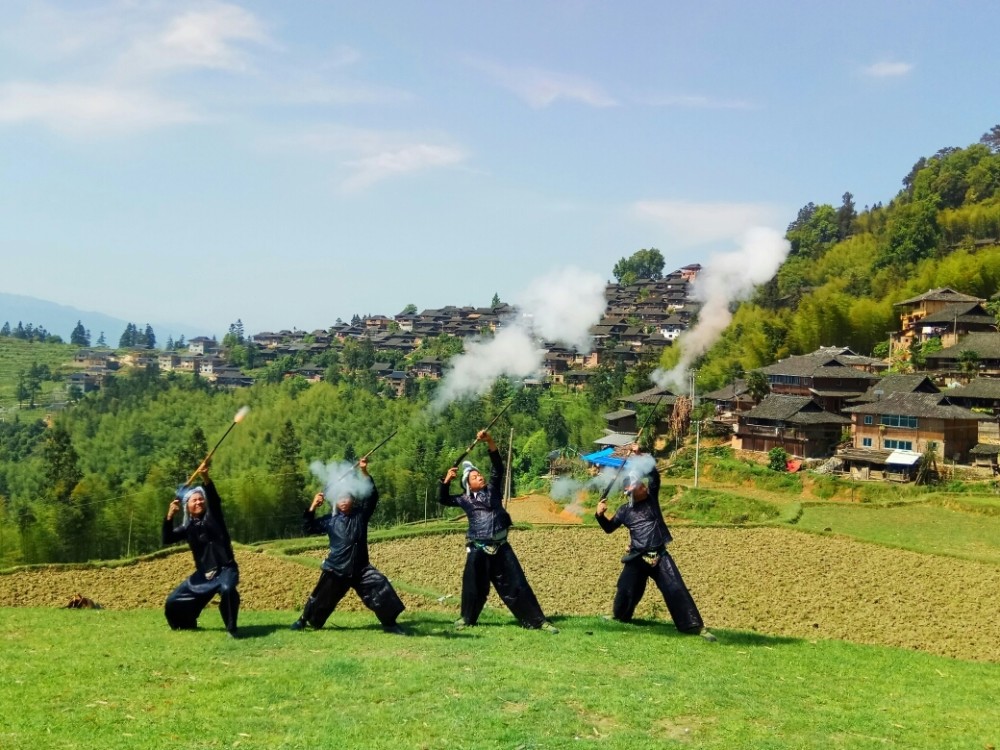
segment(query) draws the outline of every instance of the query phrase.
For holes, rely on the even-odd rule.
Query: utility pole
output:
[[[701,421],[699,418],[696,422],[696,448],[694,464],[694,488],[697,489],[699,480],[699,465],[700,443],[700,427]]]

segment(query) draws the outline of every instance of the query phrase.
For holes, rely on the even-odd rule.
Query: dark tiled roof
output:
[[[949,396],[957,398],[973,398],[1000,399],[1000,379],[996,378],[976,378],[966,385],[948,389],[946,392]]]
[[[937,352],[925,354],[925,359],[957,359],[963,351],[973,351],[977,353],[980,359],[1000,359],[1000,333],[992,332],[984,332],[982,333],[971,333],[961,338],[958,343]]]
[[[794,424],[824,424],[828,423],[843,424],[850,423],[849,419],[826,411],[810,397],[778,394],[770,394],[745,415],[747,419],[763,419],[786,422]]]
[[[878,401],[845,408],[843,412],[850,413],[880,415],[887,414],[916,417],[955,420],[979,419],[979,415],[967,409],[949,403],[945,394],[913,393],[897,393],[890,394]]]
[[[644,404],[653,404],[660,403],[666,405],[670,405],[676,402],[676,395],[669,389],[657,386],[638,393],[620,397],[616,400],[623,403]]]
[[[876,401],[891,393],[912,393],[916,392],[933,393],[939,393],[940,389],[924,374],[888,374],[875,383],[863,394],[857,400],[861,402],[867,402]]]
[[[991,325],[995,323],[995,318],[977,302],[964,302],[947,305],[940,310],[925,316],[918,321],[916,325],[927,325],[935,323],[946,325],[951,325],[955,323],[985,323]]]
[[[635,410],[623,409],[604,414],[603,418],[608,421],[613,421],[630,417],[635,416],[636,414]]]
[[[979,298],[963,294],[950,288],[939,288],[930,290],[921,295],[894,304],[897,306],[918,304],[919,302],[928,301],[965,302],[982,302]]]
[[[839,354],[827,349],[821,349],[806,355],[792,356],[761,369],[766,375],[781,375],[807,377],[822,377],[853,378],[861,380],[871,380],[874,375],[857,370],[850,365],[857,363],[848,360],[844,354]],[[858,358],[853,353],[849,357]]]
[[[704,395],[704,398],[711,400],[722,401],[735,399],[738,396],[742,396],[747,394],[747,392],[745,380],[737,379],[732,383],[722,388]]]

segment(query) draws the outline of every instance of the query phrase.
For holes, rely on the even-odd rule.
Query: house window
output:
[[[865,447],[872,447],[872,438],[868,437],[864,438],[862,438],[862,446]]]
[[[885,414],[880,416],[880,424],[886,426],[892,427],[909,428],[915,429],[918,425],[918,421],[916,417],[909,416]]]
[[[884,447],[887,449],[912,451],[912,441],[907,441],[891,439],[884,440]]]
[[[864,424],[867,425],[872,425],[874,420],[872,415],[865,415],[864,418]]]

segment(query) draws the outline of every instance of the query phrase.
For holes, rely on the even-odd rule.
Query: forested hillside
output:
[[[240,406],[250,405],[250,413],[231,434],[213,461],[213,473],[226,504],[230,529],[237,540],[245,542],[299,533],[306,500],[323,485],[309,469],[310,462],[353,461],[399,430],[371,459],[371,469],[384,498],[374,522],[384,525],[438,514],[435,494],[440,476],[483,426],[511,400],[513,404],[492,430],[505,453],[514,429],[514,483],[526,483],[547,471],[549,450],[566,446],[586,446],[602,432],[603,421],[584,395],[513,389],[502,379],[485,399],[453,404],[436,416],[428,408],[426,399],[389,399],[348,382],[307,384],[300,378],[233,391],[217,390],[200,380],[159,377],[154,371],[119,376],[60,415],[49,429],[38,419],[0,422],[0,564],[115,558],[158,548],[161,520],[174,492],[231,423]],[[470,457],[482,466],[489,465],[481,446]]]
[[[989,299],[1000,290],[1000,126],[996,126],[976,144],[963,148],[944,148],[928,158],[920,158],[903,180],[903,188],[889,204],[856,210],[851,193],[844,194],[841,206],[806,204],[787,228],[792,251],[773,280],[759,289],[753,301],[740,305],[729,328],[699,365],[699,385],[714,389],[740,375],[790,355],[807,353],[821,346],[848,346],[862,354],[886,355],[888,333],[899,326],[893,304],[938,287],[951,287],[963,293]],[[673,366],[677,353],[667,349],[664,365]]]

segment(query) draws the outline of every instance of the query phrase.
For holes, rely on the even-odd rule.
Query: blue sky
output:
[[[617,259],[649,246],[661,249],[669,270],[729,250],[751,225],[784,229],[806,202],[837,204],[849,189],[858,207],[893,198],[913,162],[946,146],[967,146],[1000,121],[1000,71],[995,51],[1000,5],[994,2],[702,2],[435,2],[340,3],[293,0],[278,2],[23,2],[0,0],[0,215],[1,289],[134,320],[190,321],[194,333],[222,334],[239,317],[250,332],[293,327],[310,330],[359,313],[396,314],[404,305],[487,304],[495,291],[506,300],[552,269],[573,266],[609,277]]]

